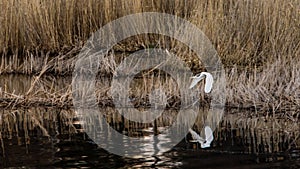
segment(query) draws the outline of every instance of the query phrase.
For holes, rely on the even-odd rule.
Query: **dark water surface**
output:
[[[45,137],[38,127],[33,127],[32,130],[28,129],[27,137],[24,132],[14,133],[11,137],[5,136],[1,141],[2,145],[1,147],[0,166],[3,168],[143,168],[232,168],[300,168],[300,162],[299,131],[289,132],[289,128],[296,124],[285,125],[283,120],[269,120],[252,117],[245,118],[235,113],[226,113],[218,128],[214,132],[214,140],[211,145],[212,147],[205,149],[201,149],[199,144],[189,142],[190,134],[185,138],[171,150],[159,155],[135,159],[118,156],[110,153],[98,146],[84,133],[68,134],[71,130],[69,126],[59,123],[60,119],[50,119],[56,121],[50,124],[46,122],[43,125],[48,132],[49,137]],[[127,129],[127,135],[139,133],[149,137],[153,136],[153,127],[151,126],[138,126],[139,130]],[[108,122],[116,129],[120,124],[116,118],[114,122]],[[51,114],[55,111],[47,109],[45,113]],[[2,135],[9,135],[6,130],[2,130]],[[274,127],[280,124],[281,128]],[[21,125],[18,129],[24,130]],[[103,140],[108,140],[108,138],[103,138]],[[161,131],[165,128],[160,127]],[[247,112],[242,113],[247,115]],[[149,145],[151,148],[151,141]]]

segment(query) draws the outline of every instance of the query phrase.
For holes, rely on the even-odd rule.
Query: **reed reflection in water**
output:
[[[165,168],[166,166],[181,167],[186,166],[191,167],[196,166],[200,168],[203,165],[195,163],[187,164],[186,161],[192,161],[196,159],[201,160],[207,159],[209,161],[202,161],[208,166],[213,166],[214,163],[222,163],[229,162],[223,160],[231,156],[235,158],[236,164],[242,163],[247,166],[267,163],[270,164],[279,164],[286,165],[291,164],[295,166],[299,165],[300,153],[299,126],[299,122],[288,121],[285,119],[258,117],[249,112],[226,112],[223,120],[214,132],[214,140],[209,149],[200,149],[199,145],[189,142],[190,134],[171,150],[161,155],[155,157],[132,159],[120,157],[109,153],[99,147],[85,134],[76,121],[76,115],[74,111],[70,110],[43,108],[30,108],[19,110],[3,110],[0,112],[1,116],[1,157],[0,164],[5,167],[22,166],[67,166],[72,167],[76,166],[89,167],[97,166],[122,167],[155,166]],[[154,135],[158,134],[172,124],[177,114],[175,110],[166,110],[161,117],[156,119],[155,123],[149,124],[136,123],[125,119],[112,108],[106,107],[101,110],[105,113],[106,121],[115,129],[121,133],[133,137],[143,137],[149,140],[149,144],[143,145],[141,148],[149,149],[149,155],[154,150],[161,147],[154,147],[152,139]],[[198,134],[203,127],[203,122],[207,115],[206,109],[201,109],[193,128]],[[104,142],[109,143],[110,136],[108,132],[107,137],[103,138]],[[162,136],[161,143],[169,141],[167,136]],[[131,146],[131,143],[124,142],[124,146]],[[243,161],[245,157],[248,161]]]

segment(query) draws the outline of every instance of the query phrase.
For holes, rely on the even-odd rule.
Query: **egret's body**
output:
[[[213,78],[211,74],[207,72],[202,72],[190,78],[194,79],[193,80],[189,88],[191,89],[192,88],[200,81],[205,78],[205,90],[204,88],[205,93],[209,93],[212,89],[213,83]]]

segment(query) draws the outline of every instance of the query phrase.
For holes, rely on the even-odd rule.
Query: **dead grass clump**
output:
[[[236,69],[232,69],[227,78],[228,85],[231,85],[227,89],[227,102],[229,107],[254,108],[257,110],[268,110],[268,112],[274,113],[280,111],[289,110],[294,111],[294,115],[296,115],[299,108],[300,102],[299,96],[300,82],[300,72],[298,68],[297,68],[300,62],[299,59],[283,60],[279,59],[273,63],[266,64],[264,69],[262,71],[258,71],[255,69],[251,72],[245,71],[239,74]]]

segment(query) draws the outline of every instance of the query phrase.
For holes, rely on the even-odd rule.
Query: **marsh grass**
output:
[[[237,107],[252,108],[256,110],[267,110],[272,113],[281,111],[288,110],[294,111],[295,116],[299,112],[300,98],[299,100],[300,84],[300,75],[299,66],[300,62],[298,58],[293,59],[287,59],[285,60],[279,59],[272,63],[265,64],[265,68],[260,71],[258,67],[256,67],[250,71],[244,71],[239,73],[236,67],[231,69],[228,73],[227,80],[228,86],[231,87],[226,89],[227,98],[227,103],[232,106],[228,107]]]
[[[2,57],[1,72],[12,72],[17,71],[31,73],[30,68],[35,67],[40,64],[38,58],[43,61],[47,53],[52,57],[59,58],[52,65],[59,68],[62,62],[74,57],[79,51],[91,34],[107,23],[122,16],[129,14],[150,11],[164,12],[180,16],[190,21],[201,29],[213,43],[226,67],[231,67],[237,65],[238,68],[245,69],[251,69],[255,66],[264,66],[267,62],[272,62],[280,58],[284,60],[288,58],[295,58],[300,55],[299,43],[300,35],[299,31],[300,23],[300,17],[299,13],[300,5],[299,1],[287,0],[283,2],[279,0],[271,0],[261,1],[257,0],[219,1],[206,0],[198,1],[182,1],[178,0],[172,1],[142,1],[138,0],[128,1],[98,1],[92,0],[84,2],[74,0],[68,1],[42,1],[38,0],[30,1],[6,0],[1,2],[1,14],[0,20],[2,24],[0,31],[0,49]],[[153,35],[148,36],[140,36],[135,39],[129,41],[131,45],[125,43],[125,47],[136,46],[135,50],[149,46],[154,45],[158,47],[181,48],[183,47],[171,45],[179,45],[173,40],[153,43]],[[24,60],[27,62],[20,71],[20,65]],[[66,71],[62,68],[61,72]],[[186,51],[180,51],[185,54]]]

